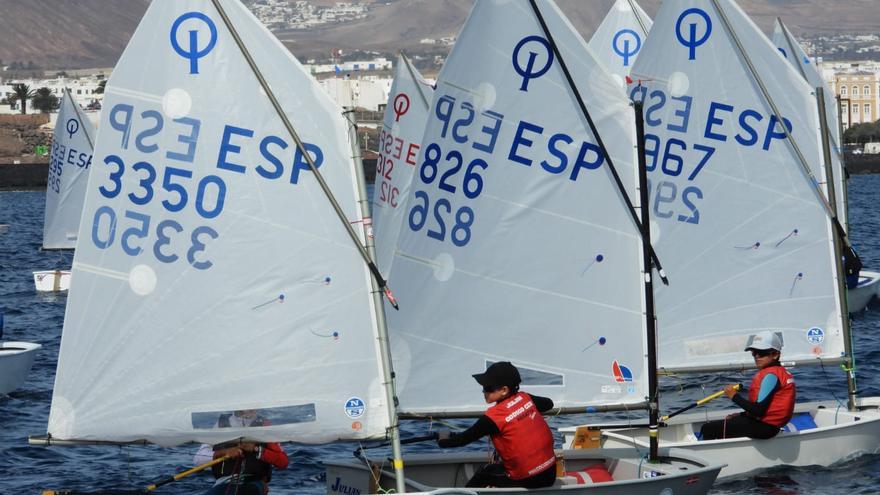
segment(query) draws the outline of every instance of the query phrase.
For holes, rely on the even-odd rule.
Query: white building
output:
[[[74,99],[81,107],[85,108],[96,103],[102,103],[104,95],[98,92],[103,77],[94,75],[81,78],[75,78],[61,77],[46,79],[0,80],[0,98],[8,98],[14,94],[13,85],[21,83],[29,86],[32,91],[45,87],[49,88],[60,100],[65,87],[69,88]],[[0,113],[19,113],[18,107],[12,108],[8,105],[0,105]],[[30,102],[27,106],[27,113],[39,113]]]
[[[335,64],[307,64],[304,66],[311,74],[336,73],[341,75],[356,72],[386,70],[391,70],[393,66],[392,62],[383,57],[370,60],[342,62]]]
[[[338,77],[322,79],[318,82],[324,90],[335,102],[344,107],[357,107],[372,111],[380,111],[380,106],[384,106],[387,102],[393,81],[392,77],[384,78],[372,76],[361,78],[348,78]]]

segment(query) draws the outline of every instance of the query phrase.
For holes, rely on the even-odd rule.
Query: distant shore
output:
[[[47,182],[48,172],[48,161],[43,157],[26,156],[18,158],[0,157],[0,190],[44,188]],[[880,174],[880,155],[847,155],[846,160],[847,166],[851,175],[868,174]],[[363,159],[366,180],[371,183],[375,180],[376,159]]]

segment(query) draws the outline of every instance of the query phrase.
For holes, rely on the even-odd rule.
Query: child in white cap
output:
[[[774,437],[790,420],[793,414],[796,397],[795,379],[779,362],[783,343],[780,333],[769,331],[764,331],[750,337],[745,350],[751,352],[758,370],[751,382],[748,392],[748,399],[738,394],[735,385],[728,385],[724,391],[726,396],[743,409],[743,413],[733,414],[722,420],[710,421],[701,427],[701,440],[743,437],[766,439]]]

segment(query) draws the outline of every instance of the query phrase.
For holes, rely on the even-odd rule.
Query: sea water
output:
[[[31,271],[71,266],[72,254],[40,251],[45,191],[0,192],[0,224],[11,225],[5,233],[0,232],[0,309],[6,320],[5,339],[42,343],[29,379],[22,388],[0,399],[0,495],[35,494],[47,489],[85,491],[138,489],[191,467],[196,446],[187,445],[171,448],[148,446],[89,446],[61,447],[29,446],[28,435],[45,435],[67,295],[36,293]],[[868,455],[831,467],[779,468],[715,486],[711,494],[871,494],[880,492],[880,455]],[[271,485],[271,494],[325,494],[322,459],[350,459],[358,444],[339,443],[319,446],[285,444],[291,463],[288,469],[275,472]],[[850,183],[850,235],[867,268],[880,271],[880,216],[876,211],[880,198],[880,175],[854,176]],[[859,390],[863,396],[880,396],[880,303],[875,302],[867,311],[855,316],[853,322]],[[722,388],[727,383],[748,382],[749,375],[734,373],[697,377],[663,378],[661,400],[663,412],[671,411]],[[795,369],[799,400],[845,400],[846,384],[839,367]],[[156,494],[192,494],[208,489],[213,479],[204,472],[157,489]],[[645,420],[644,412],[635,411],[628,414],[554,417],[549,420],[552,428],[613,419]],[[404,437],[424,435],[432,425],[423,421],[405,421],[402,426]],[[436,451],[434,442],[406,445],[404,453]],[[372,459],[388,459],[388,449],[367,449],[366,454]],[[489,452],[486,440],[467,446],[472,450]],[[461,380],[471,380],[470,373],[478,370],[450,370],[437,372],[462,372]],[[728,400],[718,399],[708,407],[730,407]],[[470,421],[454,421],[451,426],[467,427]],[[477,384],[473,393],[481,394]]]

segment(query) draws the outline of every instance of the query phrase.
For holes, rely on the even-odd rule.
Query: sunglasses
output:
[[[485,393],[492,393],[500,389],[502,387],[498,386],[483,386],[482,390],[484,394]]]
[[[777,352],[773,349],[769,349],[759,350],[753,349],[752,348],[751,353],[753,357],[766,357],[771,355],[775,352]]]

